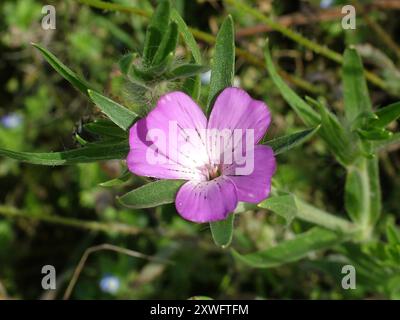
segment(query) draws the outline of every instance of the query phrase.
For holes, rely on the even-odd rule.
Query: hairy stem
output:
[[[341,232],[345,234],[353,234],[358,231],[357,227],[349,221],[345,219],[337,217],[320,209],[315,207],[296,197],[297,214],[296,217],[302,220],[324,227],[331,230]]]

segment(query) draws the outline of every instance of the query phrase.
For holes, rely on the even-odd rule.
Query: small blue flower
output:
[[[118,277],[111,275],[107,275],[103,277],[100,282],[100,287],[103,292],[111,294],[116,294],[120,287],[120,281]]]
[[[3,126],[8,129],[13,129],[19,127],[22,123],[22,116],[18,114],[14,113],[13,113],[6,115],[1,118],[0,121]]]

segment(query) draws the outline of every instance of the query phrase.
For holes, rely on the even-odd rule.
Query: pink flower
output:
[[[198,105],[183,92],[171,92],[160,98],[155,108],[144,118],[135,123],[130,130],[130,152],[127,159],[127,164],[130,171],[138,175],[162,179],[182,179],[187,181],[178,191],[175,202],[178,213],[185,219],[199,223],[223,220],[236,208],[238,201],[257,203],[268,197],[271,187],[271,179],[276,169],[276,164],[272,149],[264,145],[257,145],[264,135],[270,123],[270,113],[265,103],[251,98],[243,89],[230,87],[222,91],[216,100],[208,120]]]

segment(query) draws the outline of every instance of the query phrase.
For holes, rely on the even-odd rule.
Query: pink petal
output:
[[[190,181],[184,184],[177,193],[175,204],[178,212],[184,219],[194,222],[200,223],[223,220],[227,217],[227,215],[235,209],[238,201],[235,185],[228,179],[222,176],[210,181]]]
[[[247,92],[239,88],[230,87],[225,89],[220,93],[215,102],[209,119],[208,128],[215,128],[220,130],[225,129],[240,129],[244,130],[249,129],[254,129],[254,137],[255,143],[258,143],[264,135],[270,123],[270,113],[266,104],[261,101],[253,99],[247,94]]]
[[[254,148],[254,168],[250,174],[246,175],[236,175],[236,169],[239,167],[235,164],[229,166],[225,166],[222,171],[235,185],[237,190],[238,200],[253,203],[258,203],[268,197],[271,189],[271,183],[272,177],[276,170],[276,163],[273,151],[269,146],[261,145],[256,145]]]
[[[138,121],[130,130],[130,152],[127,159],[127,164],[130,171],[138,175],[158,178],[187,179],[205,179],[200,168],[209,161],[204,140],[201,134],[206,128],[207,119],[198,105],[188,96],[181,92],[171,92],[160,98],[155,109],[150,112],[147,117]],[[176,131],[171,130],[171,127],[175,127]],[[152,157],[150,162],[149,154]],[[159,138],[161,134],[164,138]]]

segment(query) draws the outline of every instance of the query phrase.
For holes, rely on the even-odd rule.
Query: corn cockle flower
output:
[[[257,203],[269,196],[271,185],[271,179],[276,167],[273,151],[270,147],[257,144],[263,137],[270,123],[270,113],[265,103],[253,99],[242,89],[230,87],[222,91],[217,98],[208,120],[201,109],[189,96],[182,92],[173,92],[166,94],[160,98],[155,108],[144,118],[135,123],[130,130],[130,150],[127,160],[129,170],[138,175],[162,179],[179,179],[188,180],[178,191],[175,201],[177,211],[185,219],[199,223],[223,220],[236,208],[238,201]]]

